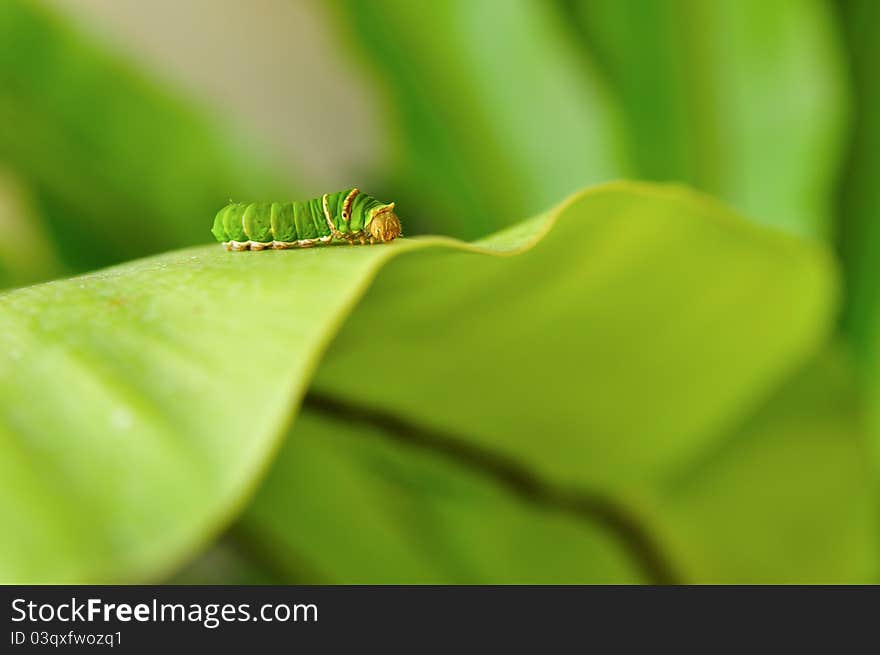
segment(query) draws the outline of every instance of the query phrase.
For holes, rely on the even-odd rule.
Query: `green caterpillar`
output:
[[[354,188],[302,202],[231,203],[219,211],[214,220],[212,233],[229,251],[300,248],[329,243],[335,240],[361,244],[391,241],[401,234],[400,222],[394,211],[394,203],[384,203]]]

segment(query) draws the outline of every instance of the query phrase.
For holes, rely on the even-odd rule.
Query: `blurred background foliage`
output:
[[[880,44],[880,3],[872,0],[410,0],[187,0],[0,0],[0,228],[0,285],[11,288],[208,240],[210,216],[229,199],[308,197],[353,184],[397,201],[409,235],[430,232],[475,239],[545,209],[580,187],[621,177],[686,183],[718,197],[759,223],[828,245],[838,253],[845,287],[834,370],[856,368],[858,382],[798,382],[786,410],[821,433],[822,417],[841,412],[862,427],[844,408],[854,398],[879,398],[880,283],[876,270],[880,255]],[[772,430],[773,415],[742,428],[756,444],[762,430],[771,430],[761,476],[737,482],[718,461],[717,477],[682,476],[652,511],[663,512],[685,553],[708,540],[736,551],[737,536],[706,516],[754,509],[745,489],[798,469],[773,463],[813,457],[801,429]],[[311,466],[333,469],[354,488],[369,484],[345,457],[398,459],[383,468],[404,476],[411,467],[430,479],[436,463],[413,461],[378,444],[373,455],[351,450],[343,430],[318,439],[326,427],[317,426],[303,436],[301,459],[282,454],[278,467],[291,467],[289,479],[307,480]],[[232,534],[266,534],[295,550],[306,546],[265,519],[282,475],[275,470],[250,514]],[[375,528],[395,559],[388,579],[427,576],[434,564],[395,542],[394,528]],[[326,577],[352,580],[362,563],[328,551],[317,564]],[[551,526],[536,537],[576,546],[578,530],[549,518]],[[718,503],[690,506],[679,492],[688,485],[710,485]],[[788,560],[799,532],[770,552],[751,556],[773,568]],[[220,543],[210,556],[233,572],[238,547]],[[792,565],[795,572],[837,570],[829,558]],[[473,548],[467,566],[491,568],[492,555]],[[765,517],[753,516],[753,530],[777,520],[770,509]],[[454,485],[484,485],[457,471]],[[313,508],[315,513],[369,511],[342,507]],[[608,561],[620,580],[630,575],[620,562]],[[796,521],[812,540],[809,512]],[[866,554],[852,569],[862,573],[872,567]],[[473,526],[488,530],[475,504]],[[868,530],[849,522],[828,530]],[[482,499],[500,492],[487,487],[473,493]],[[240,565],[254,579],[272,575]],[[737,578],[707,568],[705,576]],[[696,551],[684,559],[702,566]]]

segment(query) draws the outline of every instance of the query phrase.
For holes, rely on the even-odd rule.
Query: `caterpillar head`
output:
[[[371,219],[368,227],[371,237],[376,240],[382,242],[387,242],[393,240],[401,234],[401,225],[399,220],[394,211],[394,202],[376,209]]]

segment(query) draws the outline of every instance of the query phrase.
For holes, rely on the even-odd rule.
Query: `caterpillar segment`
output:
[[[212,234],[230,251],[302,248],[338,242],[353,244],[371,244],[391,241],[401,234],[400,222],[394,211],[395,203],[384,203],[354,188],[302,202],[231,203],[219,211],[215,217]]]

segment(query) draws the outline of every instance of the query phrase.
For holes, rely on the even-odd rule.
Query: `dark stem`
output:
[[[675,584],[679,577],[653,537],[625,505],[602,493],[560,488],[543,480],[514,459],[479,446],[460,436],[414,424],[390,413],[341,401],[328,395],[312,391],[306,395],[303,404],[308,409],[340,420],[369,425],[379,429],[387,437],[408,445],[428,449],[480,474],[493,478],[522,500],[541,506],[559,509],[579,518],[601,524],[622,540],[640,566],[647,579],[656,584]]]

